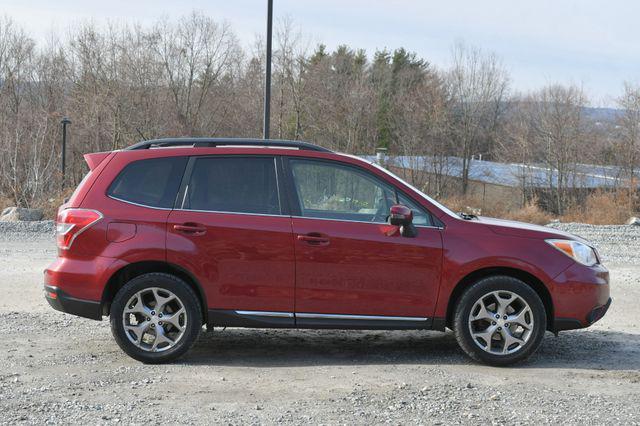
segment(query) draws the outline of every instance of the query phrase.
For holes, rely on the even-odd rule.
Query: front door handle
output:
[[[177,224],[173,226],[174,230],[187,235],[196,236],[206,235],[207,228],[201,225],[190,223],[186,223],[184,224]]]
[[[324,246],[329,245],[330,239],[325,235],[318,233],[311,233],[307,234],[299,234],[296,238],[300,241],[305,242],[310,245],[319,246]]]

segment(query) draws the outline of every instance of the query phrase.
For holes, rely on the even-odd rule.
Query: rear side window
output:
[[[183,207],[185,209],[221,212],[264,214],[281,214],[275,166],[275,159],[267,157],[211,157],[197,159],[194,165]]]
[[[166,157],[161,158],[136,161],[126,166],[113,182],[108,191],[108,195],[117,199],[147,206],[162,208],[172,208],[177,194],[187,161],[187,157]]]

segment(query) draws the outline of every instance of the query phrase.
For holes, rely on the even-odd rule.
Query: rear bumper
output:
[[[62,291],[67,295],[76,299],[95,301],[101,301],[106,283],[116,270],[125,265],[126,263],[118,259],[99,256],[90,256],[68,255],[64,257],[57,257],[44,271],[44,285],[56,288]]]
[[[100,302],[93,301],[75,298],[68,295],[58,288],[57,287],[45,285],[44,287],[45,297],[48,303],[56,310],[78,316],[96,320],[102,320],[102,311]]]

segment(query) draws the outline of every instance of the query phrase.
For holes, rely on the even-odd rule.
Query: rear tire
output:
[[[163,273],[148,273],[132,279],[119,290],[112,303],[110,311],[110,321],[113,336],[122,350],[133,358],[141,362],[153,364],[173,361],[187,352],[197,340],[202,327],[201,307],[199,300],[191,288],[182,280],[172,275]]]
[[[457,304],[453,324],[456,340],[465,353],[476,361],[495,366],[504,366],[525,360],[535,352],[541,344],[546,328],[546,313],[544,305],[537,293],[529,286],[516,278],[505,276],[493,276],[482,279],[469,287],[462,295]]]

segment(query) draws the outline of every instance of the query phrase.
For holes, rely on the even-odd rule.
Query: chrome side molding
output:
[[[254,316],[269,317],[290,318],[294,318],[294,314],[290,312],[281,312],[259,311],[243,311],[245,310],[240,311],[236,310],[235,313],[242,316]]]
[[[303,313],[296,313],[295,316],[297,318],[314,319],[325,319],[348,320],[369,320],[402,321],[426,321],[429,319],[425,317],[415,317],[393,316],[384,316],[362,315],[333,314]]]
[[[410,321],[415,322],[428,321],[428,317],[415,317],[393,316],[356,315],[340,314],[299,313],[285,312],[257,311],[237,311],[235,313],[242,316],[278,317],[283,318],[317,319],[351,320],[376,321]]]

